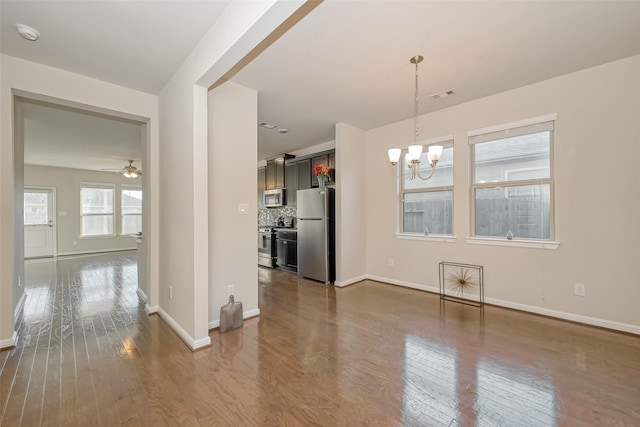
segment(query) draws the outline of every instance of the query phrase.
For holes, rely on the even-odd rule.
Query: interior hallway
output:
[[[261,318],[246,321],[243,328],[222,335],[212,330],[212,347],[192,353],[158,316],[147,316],[136,294],[136,252],[122,252],[100,255],[27,262],[27,296],[17,349],[0,353],[0,424],[4,426],[233,425],[238,426],[301,425],[460,426],[487,425],[532,426],[573,425],[640,425],[640,337],[622,334],[489,306],[483,310],[448,302],[442,306],[437,295],[368,281],[340,289],[303,280],[292,274],[268,269],[259,269]]]

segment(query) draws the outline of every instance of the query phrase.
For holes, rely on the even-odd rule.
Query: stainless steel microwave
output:
[[[267,208],[276,207],[280,207],[284,205],[284,189],[274,189],[272,190],[265,190],[263,194],[264,206]]]

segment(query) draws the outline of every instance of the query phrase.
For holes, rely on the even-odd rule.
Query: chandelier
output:
[[[415,65],[415,86],[414,109],[414,144],[409,146],[405,158],[406,165],[409,169],[409,173],[404,175],[404,179],[412,179],[419,178],[423,180],[427,180],[431,178],[435,172],[435,168],[442,154],[443,146],[437,145],[429,146],[427,154],[427,158],[432,172],[427,176],[421,175],[420,170],[421,157],[423,146],[418,144],[419,134],[418,105],[418,65],[424,58],[420,55],[416,55],[410,59],[410,63]],[[395,167],[398,163],[401,157],[402,149],[398,148],[393,148],[388,150],[388,155],[390,163]]]

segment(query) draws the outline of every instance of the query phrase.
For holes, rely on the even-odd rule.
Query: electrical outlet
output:
[[[74,246],[77,246],[77,242],[78,244],[77,240],[74,240],[73,243]]]
[[[394,260],[393,258],[389,258],[388,261],[388,266],[390,267],[394,267]]]
[[[173,297],[173,287],[171,286],[169,286],[169,296],[171,300]]]
[[[232,296],[230,295],[235,295],[235,286],[233,285],[229,285],[227,288],[227,297]]]
[[[585,297],[586,295],[586,286],[583,284],[576,283],[574,286],[574,293],[576,296],[580,296]]]

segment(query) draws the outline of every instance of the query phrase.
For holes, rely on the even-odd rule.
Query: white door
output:
[[[45,188],[25,188],[24,193],[24,236],[25,258],[44,257],[52,257],[54,254],[54,248],[55,244],[54,239],[55,234],[54,229],[54,205],[55,201],[54,196],[54,190]]]

